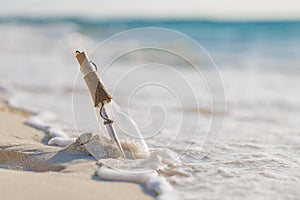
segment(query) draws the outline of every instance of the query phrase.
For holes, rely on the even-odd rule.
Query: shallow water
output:
[[[203,81],[199,81],[189,66],[185,66],[175,59],[166,58],[157,52],[138,54],[132,54],[116,63],[107,72],[103,78],[107,86],[113,93],[115,101],[129,113],[139,126],[146,139],[147,144],[152,148],[167,148],[178,155],[181,161],[176,167],[169,166],[161,170],[160,174],[166,178],[183,199],[254,199],[298,199],[300,182],[300,62],[299,58],[300,46],[300,23],[293,22],[285,23],[246,23],[180,22],[169,21],[161,22],[134,22],[114,23],[79,21],[67,19],[53,20],[43,20],[38,23],[34,20],[11,20],[5,19],[0,22],[0,37],[4,39],[0,50],[1,60],[0,75],[1,85],[9,90],[12,95],[9,101],[12,105],[44,113],[38,122],[47,127],[49,133],[62,129],[71,138],[83,132],[102,132],[98,125],[89,95],[80,75],[76,78],[78,71],[78,65],[74,57],[75,49],[90,50],[101,41],[115,33],[126,29],[145,26],[161,26],[178,30],[195,39],[207,49],[218,66],[224,82],[227,110],[226,121],[218,143],[210,154],[204,157],[205,153],[201,146],[212,116],[221,121],[224,116],[224,110],[211,111],[210,97]],[[116,84],[124,74],[130,70],[132,65],[147,63],[152,57],[164,63],[169,62],[196,87],[196,99],[201,100],[198,108],[187,87],[175,92],[178,96],[183,96],[188,98],[180,98],[182,113],[178,108],[178,103],[170,91],[156,85],[150,85],[133,94],[131,103],[127,101],[129,93],[144,80],[162,81],[176,88],[179,77],[159,65],[146,66],[143,70],[128,75],[121,84]],[[116,43],[103,51],[95,52],[91,55],[101,71],[102,61],[117,53],[122,48],[140,41],[118,40],[122,45]],[[193,54],[186,46],[162,38],[162,45]],[[202,72],[207,76],[213,74],[204,61]],[[199,119],[199,130],[195,132],[197,125],[195,119]],[[214,140],[206,142],[213,147]],[[206,57],[201,55],[201,62]],[[117,162],[115,159],[108,162]]]

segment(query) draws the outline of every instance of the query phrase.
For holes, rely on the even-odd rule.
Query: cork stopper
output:
[[[87,84],[89,90],[94,102],[94,106],[96,107],[101,103],[105,102],[110,102],[112,98],[112,97],[106,88],[103,82],[100,78],[99,73],[98,75],[97,71],[89,71],[89,73],[85,75],[84,76],[85,83]],[[91,67],[92,63],[90,62],[86,53],[84,52],[82,52],[76,51],[76,57],[82,69],[86,68]],[[80,70],[83,71],[85,70]]]

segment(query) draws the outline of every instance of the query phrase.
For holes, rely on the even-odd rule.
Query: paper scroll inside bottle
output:
[[[94,104],[96,108],[100,103],[105,102],[109,103],[111,101],[112,97],[109,93],[105,86],[100,78],[99,74],[97,72],[96,66],[91,62],[89,60],[85,52],[76,52],[76,57],[81,67],[80,68],[81,72],[86,83],[93,100]]]

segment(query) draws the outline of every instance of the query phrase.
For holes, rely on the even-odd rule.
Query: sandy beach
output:
[[[47,138],[45,133],[26,125],[26,121],[30,115],[26,113],[13,109],[9,108],[3,104],[1,97],[0,112],[0,133],[1,137],[0,146],[0,175],[1,179],[0,184],[1,200],[28,199],[87,199],[120,199],[124,200],[129,199],[153,199],[153,196],[143,186],[138,184],[125,182],[105,181],[93,176],[97,168],[95,159],[90,156],[83,154],[73,154],[67,149],[45,145]]]

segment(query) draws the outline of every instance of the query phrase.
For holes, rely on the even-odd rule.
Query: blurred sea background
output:
[[[113,91],[114,99],[124,110],[129,109],[127,89],[136,81],[158,77],[182,85],[166,71],[160,69],[158,65],[152,66],[126,79],[119,90],[114,90],[114,84],[135,65],[149,63],[148,59],[161,61],[167,59],[168,63],[188,79],[199,93],[196,98],[201,104],[195,108],[193,103],[184,103],[181,112],[177,111],[178,102],[171,94],[152,85],[134,97],[135,103],[130,105],[134,111],[131,116],[141,128],[143,134],[151,134],[158,130],[159,134],[146,141],[151,148],[165,147],[165,142],[175,134],[179,135],[168,148],[181,155],[182,165],[168,174],[167,179],[181,195],[182,199],[254,199],[299,199],[300,171],[300,21],[288,19],[263,19],[243,20],[188,18],[180,19],[172,17],[164,18],[107,18],[96,16],[36,16],[25,14],[11,13],[0,17],[1,58],[0,73],[0,83],[3,90],[8,90],[11,95],[8,101],[11,105],[38,113],[47,113],[45,119],[48,125],[62,128],[71,137],[83,132],[97,132],[98,128],[89,94],[79,73],[79,67],[75,58],[75,50],[93,51],[90,57],[97,65],[101,73],[102,61],[118,54],[121,47],[131,48],[131,44],[137,44],[149,39],[147,35],[139,35],[138,39],[128,41],[126,38],[114,41],[114,45],[101,51],[93,50],[97,45],[113,35],[132,29],[147,27],[158,27],[174,30],[184,34],[196,41],[207,51],[218,67],[225,89],[219,91],[221,95],[226,94],[226,120],[220,138],[214,137],[218,143],[210,154],[203,159],[201,149],[201,137],[197,140],[193,137],[195,133],[194,127],[189,124],[180,124],[180,116],[184,116],[188,122],[198,118],[200,122],[199,135],[204,134],[213,117],[224,119],[225,109],[211,113],[210,95],[203,81],[193,76],[191,67],[162,56],[156,52],[148,54],[144,52],[131,55],[115,64],[103,78],[109,90]],[[181,51],[200,59],[199,64],[204,73],[209,74],[211,70],[215,72],[215,68],[208,67],[209,57],[204,50],[199,55],[182,42],[162,37],[158,44],[176,51]],[[183,87],[180,95],[186,96],[193,95]],[[160,124],[164,119],[168,119],[164,125]],[[178,124],[184,128],[178,130]],[[194,144],[187,149],[188,144]]]

